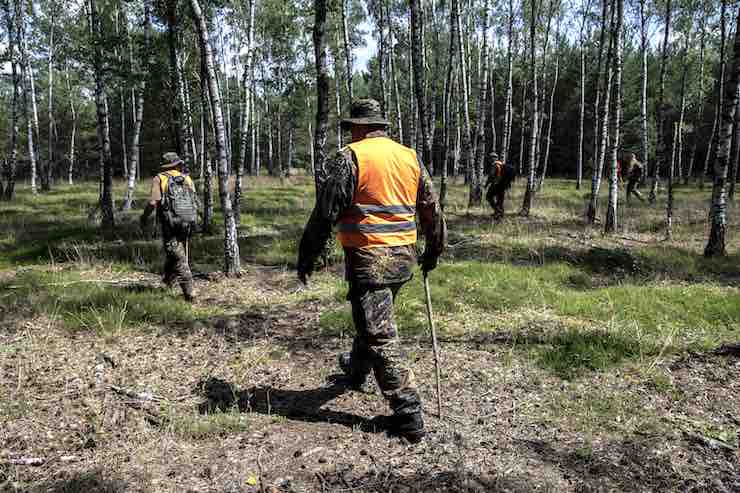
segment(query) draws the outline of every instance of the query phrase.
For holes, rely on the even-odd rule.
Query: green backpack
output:
[[[195,192],[186,184],[186,177],[182,175],[176,176],[167,175],[168,179],[166,192],[162,195],[162,211],[165,224],[175,232],[189,232],[195,225],[197,221],[197,206]]]

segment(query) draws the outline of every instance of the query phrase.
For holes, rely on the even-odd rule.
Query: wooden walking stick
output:
[[[430,291],[428,277],[428,273],[424,271],[424,284],[426,303],[427,315],[432,337],[434,361],[435,365],[437,402],[438,406],[438,417],[442,420],[441,382],[440,384],[440,370],[436,332],[432,309]]]

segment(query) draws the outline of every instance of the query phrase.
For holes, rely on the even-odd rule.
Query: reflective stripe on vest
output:
[[[386,137],[367,138],[349,145],[356,158],[358,167],[357,187],[353,199],[353,205],[342,214],[337,223],[338,238],[344,247],[355,248],[366,248],[415,244],[417,237],[415,217],[416,209],[416,199],[420,175],[420,168],[414,151],[401,145]]]

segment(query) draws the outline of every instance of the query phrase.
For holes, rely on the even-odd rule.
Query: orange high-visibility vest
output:
[[[338,239],[345,248],[367,248],[408,245],[417,242],[417,232],[415,219],[417,193],[421,172],[415,151],[397,143],[385,136],[365,139],[348,145],[355,155],[358,167],[357,186],[354,194],[352,206],[341,215],[337,223]]]

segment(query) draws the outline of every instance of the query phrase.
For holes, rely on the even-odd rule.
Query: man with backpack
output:
[[[150,199],[140,219],[141,229],[146,229],[149,216],[156,209],[158,222],[161,224],[165,258],[163,282],[169,287],[179,283],[186,301],[193,301],[193,284],[188,255],[188,242],[197,220],[198,199],[193,181],[186,173],[186,163],[174,152],[164,153],[160,172],[152,180]]]
[[[504,203],[506,191],[510,188],[515,176],[515,170],[513,166],[504,163],[498,159],[498,155],[493,153],[491,157],[494,162],[489,171],[486,186],[487,190],[486,195],[486,199],[494,210],[494,221],[500,221],[504,216]]]

